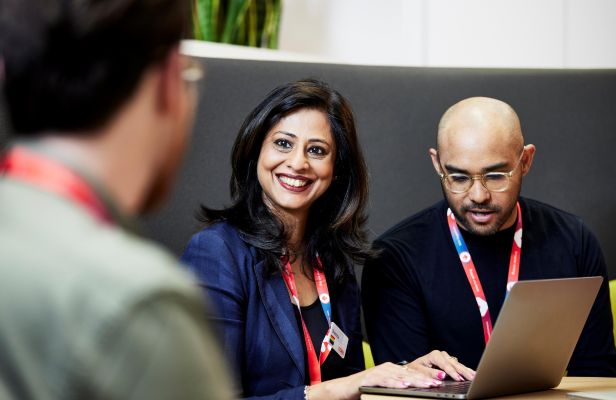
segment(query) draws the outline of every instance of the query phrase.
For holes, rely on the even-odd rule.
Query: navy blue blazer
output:
[[[284,282],[280,274],[265,276],[263,260],[257,256],[256,249],[243,241],[235,228],[227,223],[219,223],[206,228],[193,236],[181,259],[192,270],[213,306],[215,314],[207,317],[219,327],[222,337],[223,349],[242,388],[242,395],[246,397],[261,396],[268,399],[304,399],[303,393],[306,380],[305,344]],[[334,289],[329,284],[332,303],[333,320],[350,339],[344,361],[346,371],[341,371],[341,377],[363,370],[364,364],[361,342],[362,338],[360,323],[360,300],[358,286],[354,276]],[[339,356],[333,352],[329,356]]]

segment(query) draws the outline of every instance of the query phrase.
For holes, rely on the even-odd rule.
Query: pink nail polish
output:
[[[438,375],[438,379],[443,380],[446,376],[447,375],[443,372],[439,372]]]

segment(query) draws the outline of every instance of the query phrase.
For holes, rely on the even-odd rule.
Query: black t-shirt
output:
[[[379,256],[367,262],[363,271],[362,292],[366,328],[376,362],[412,360],[435,349],[446,351],[471,368],[476,368],[485,345],[481,319],[476,302],[455,248],[446,221],[447,202],[441,202],[403,221],[381,236],[373,245],[382,251]],[[523,225],[522,250],[519,280],[574,277],[579,276],[604,276],[604,281],[569,365],[569,375],[616,376],[616,362],[606,267],[600,248],[596,239],[579,218],[537,201],[521,198]],[[476,236],[461,230],[474,263],[488,302],[491,319],[495,322],[504,301],[514,227],[487,237]]]
[[[313,304],[301,308],[304,321],[309,332],[315,351],[317,359],[318,360],[323,339],[328,329],[327,320],[318,297]],[[325,381],[341,377],[348,375],[343,359],[332,349],[327,358],[321,367],[321,380]],[[305,356],[306,376],[306,384],[310,384],[310,379],[307,358]],[[303,330],[298,312],[296,312],[299,330],[302,334],[302,342],[305,343],[304,340]],[[306,356],[306,348],[304,345],[304,353]]]

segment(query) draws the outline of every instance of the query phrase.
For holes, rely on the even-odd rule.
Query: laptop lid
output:
[[[514,285],[503,305],[493,330],[492,335],[478,365],[475,378],[466,394],[442,392],[442,387],[437,391],[428,391],[416,389],[394,389],[375,387],[363,387],[359,389],[364,393],[394,394],[400,396],[462,398],[474,399],[549,389],[559,384],[566,368],[602,282],[603,277],[582,277],[578,278],[555,279],[520,281]]]

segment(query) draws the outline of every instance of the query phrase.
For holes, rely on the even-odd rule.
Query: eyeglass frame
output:
[[[187,56],[187,62],[183,67],[181,71],[181,79],[189,84],[195,84],[202,80],[205,73],[203,65],[192,57]]]
[[[523,157],[525,152],[525,147],[523,145],[520,156],[516,164],[512,170],[508,172],[504,172],[492,171],[482,174],[468,175],[470,174],[458,173],[445,174],[442,172],[438,172],[438,174],[444,187],[452,193],[457,194],[461,194],[466,193],[471,190],[476,180],[479,180],[482,186],[488,191],[494,193],[501,193],[506,191],[509,187],[513,174],[521,163]],[[470,185],[465,191],[453,191],[446,182],[447,178],[454,175],[468,177],[471,181]],[[492,190],[487,187],[485,180],[486,176],[491,174],[507,177],[507,185],[503,189],[497,190]],[[439,165],[442,171],[446,169],[440,164],[440,156],[439,158]]]

